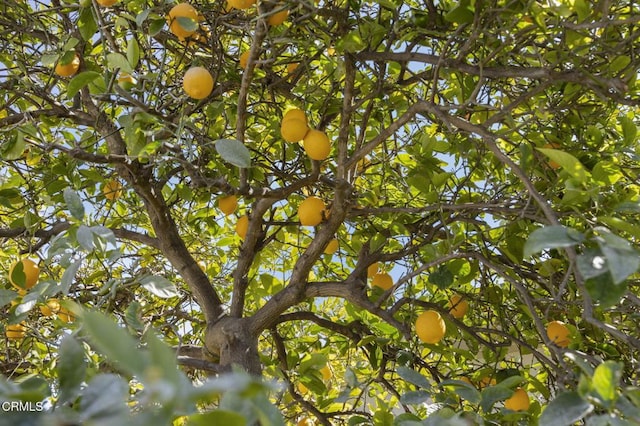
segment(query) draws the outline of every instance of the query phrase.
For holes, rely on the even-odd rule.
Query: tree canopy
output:
[[[640,302],[638,112],[640,108],[640,6],[634,2],[573,0],[441,1],[419,0],[192,1],[190,5],[146,0],[4,0],[0,6],[0,263],[4,271],[0,296],[4,334],[0,358],[2,417],[12,424],[286,424],[466,425],[470,424],[631,425],[640,423]]]

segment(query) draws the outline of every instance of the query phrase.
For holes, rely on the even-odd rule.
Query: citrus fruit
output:
[[[334,238],[333,239],[329,241],[329,242],[325,248],[324,253],[327,254],[333,254],[338,250],[339,246],[338,240]]]
[[[210,95],[213,89],[214,84],[214,80],[211,74],[206,68],[197,66],[198,67],[193,67],[186,71],[183,78],[183,89],[187,95],[194,99],[203,99]]]
[[[306,153],[312,159],[322,161],[328,157],[331,149],[331,145],[328,136],[323,131],[315,130],[309,130],[304,137],[303,146]]]
[[[529,409],[530,403],[529,397],[526,391],[521,388],[517,388],[514,392],[512,396],[504,401],[505,408],[515,411],[525,411]]]
[[[288,9],[284,9],[284,10],[279,11],[271,15],[267,18],[267,23],[272,26],[276,26],[282,24],[287,18],[289,14],[289,10]]]
[[[244,215],[239,218],[238,219],[235,226],[236,233],[243,239],[245,238],[248,229],[249,223],[249,219],[248,215]]]
[[[103,7],[109,7],[117,3],[119,1],[117,0],[96,0],[97,4]]]
[[[450,314],[455,318],[459,319],[463,317],[467,313],[469,306],[468,301],[464,300],[462,296],[458,294],[453,294],[449,300]]]
[[[25,327],[22,322],[21,324],[15,324],[7,325],[5,328],[5,334],[8,339],[20,339],[24,337],[25,335],[26,327]]]
[[[299,63],[289,63],[286,68],[288,76],[294,73],[298,67],[299,65]]]
[[[307,394],[309,391],[309,390],[303,383],[299,382],[298,381],[297,386],[298,392],[303,395]]]
[[[320,374],[321,372],[324,381],[327,381],[331,379],[332,377],[332,372],[329,366],[327,365],[324,366],[324,367],[320,369]]]
[[[444,337],[446,330],[446,326],[444,321],[439,313],[433,310],[427,310],[420,314],[415,323],[416,332],[419,339],[425,343],[434,344],[439,342]]]
[[[169,25],[170,32],[182,40],[194,34],[195,30],[187,29],[182,25],[179,18],[185,18],[194,22],[194,26],[198,19],[198,12],[194,7],[187,3],[180,3],[172,8],[169,12],[167,18]]]
[[[58,314],[58,318],[59,318],[63,321],[69,323],[73,322],[75,319],[75,315],[69,310],[63,307],[60,307]]]
[[[238,203],[237,197],[234,195],[229,195],[227,196],[223,196],[218,199],[218,206],[221,211],[227,216],[231,214],[236,210]]]
[[[33,287],[38,282],[39,272],[39,268],[36,263],[29,259],[23,259],[17,262],[12,265],[9,271],[9,280],[13,286],[20,291],[27,290]]]
[[[315,425],[314,421],[306,417],[299,420],[296,425],[299,426],[313,426]]]
[[[372,277],[378,273],[379,269],[379,263],[377,262],[374,263],[368,266],[367,271],[367,277]]]
[[[40,311],[42,315],[48,317],[52,316],[56,314],[60,311],[61,307],[59,301],[56,299],[51,299],[46,302],[46,304],[40,306]]]
[[[394,283],[392,277],[388,273],[384,272],[379,272],[374,275],[372,280],[371,285],[379,287],[386,291],[392,287]]]
[[[123,73],[118,77],[117,82],[119,86],[123,89],[128,91],[132,89],[136,84],[137,83],[135,78],[129,74]]]
[[[282,119],[283,123],[289,120],[300,120],[304,121],[305,124],[307,124],[307,119],[306,114],[303,110],[295,108],[287,111],[284,115]]]
[[[103,186],[102,190],[104,197],[108,200],[113,201],[119,198],[122,194],[122,186],[118,180],[113,179],[106,182]]]
[[[326,208],[324,201],[317,197],[311,196],[303,200],[298,207],[298,215],[301,225],[306,226],[315,226],[321,223],[323,219],[323,213]]]
[[[303,120],[291,118],[292,119],[283,120],[281,124],[281,134],[285,141],[290,142],[297,142],[303,139],[309,130],[307,123]]]
[[[250,54],[250,50],[245,50],[239,57],[239,64],[241,68],[245,69],[247,65],[249,58]]]
[[[495,378],[489,376],[485,376],[478,382],[478,386],[480,390],[488,386],[492,386],[496,384],[497,382]]]
[[[560,321],[553,321],[548,324],[546,330],[548,338],[556,345],[560,347],[565,348],[569,345],[570,341],[570,331],[564,323]]]
[[[234,7],[232,8],[241,9],[246,9],[252,6],[256,3],[256,0],[228,0],[228,5]]]
[[[80,65],[80,58],[76,53],[71,60],[70,62],[64,63],[60,60],[55,67],[54,71],[58,76],[63,77],[70,77],[76,74],[79,69]]]

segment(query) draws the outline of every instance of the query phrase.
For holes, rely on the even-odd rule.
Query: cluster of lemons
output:
[[[20,296],[24,296],[28,290],[35,286],[39,280],[40,270],[36,263],[32,259],[25,258],[13,264],[9,270],[9,282],[17,289]],[[63,321],[70,323],[74,321],[75,317],[72,312],[61,305],[58,299],[50,299],[40,306],[40,311],[43,316],[49,317],[56,316]],[[10,324],[5,327],[5,335],[8,339],[17,340],[24,338],[27,328],[25,322],[17,324]],[[15,300],[12,304],[16,304]]]

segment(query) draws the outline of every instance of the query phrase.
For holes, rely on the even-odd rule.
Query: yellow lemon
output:
[[[78,72],[80,65],[80,60],[79,55],[75,54],[72,60],[68,63],[64,63],[58,62],[55,67],[54,72],[61,77],[70,77],[74,75]]]
[[[284,120],[281,124],[281,134],[284,140],[291,143],[299,141],[303,139],[309,130],[307,123],[305,121],[298,119],[290,119]]]
[[[374,275],[372,281],[372,286],[376,286],[386,291],[392,287],[394,283],[392,277],[388,273],[384,272],[379,272]]]
[[[118,180],[113,179],[106,182],[103,186],[102,191],[105,198],[110,201],[114,201],[119,198],[122,194],[122,186]]]
[[[372,264],[367,268],[367,277],[370,278],[377,274],[379,270],[379,264],[380,263],[376,262]]]
[[[514,393],[511,397],[504,401],[505,408],[515,411],[528,411],[530,404],[530,400],[528,395],[526,391],[521,388],[517,388]]]
[[[246,9],[252,6],[256,3],[256,0],[228,0],[228,5],[234,8],[239,9]]]
[[[198,100],[203,99],[210,95],[214,86],[214,80],[210,72],[205,67],[192,67],[184,73],[183,82],[183,88],[186,94],[192,98]]]
[[[233,213],[236,209],[238,204],[238,198],[234,195],[229,195],[227,196],[223,196],[218,199],[218,206],[221,211],[227,216]]]
[[[56,299],[51,299],[46,302],[46,304],[40,306],[40,311],[42,315],[48,317],[52,316],[56,314],[60,311],[61,307],[59,301]]]
[[[40,269],[35,262],[29,259],[22,259],[22,260],[13,264],[9,271],[9,282],[19,291],[24,291],[33,287],[38,281]],[[21,265],[21,273],[20,268],[16,270],[17,265]]]
[[[310,130],[304,135],[303,144],[304,150],[311,159],[321,161],[328,157],[331,149],[331,145],[328,136],[323,131],[315,130]]]
[[[23,323],[19,324],[15,324],[7,325],[5,328],[5,334],[8,339],[10,339],[14,340],[23,338],[25,335],[26,328]]]
[[[177,18],[185,18],[194,22],[194,25],[199,19],[198,12],[194,7],[187,3],[180,3],[172,8],[169,12],[167,18],[169,25],[170,32],[182,40],[194,34],[196,30],[187,30],[180,24],[180,20]]]
[[[246,235],[248,229],[249,223],[249,219],[248,215],[244,215],[237,219],[235,228],[237,235],[239,235],[241,239],[244,239]]]
[[[318,197],[310,196],[301,203],[298,208],[298,215],[301,225],[306,226],[315,226],[321,223],[323,219],[323,214],[326,208],[324,201]]]
[[[267,19],[268,24],[272,26],[276,26],[282,24],[287,18],[289,14],[289,10],[288,9],[284,9],[269,16]]]
[[[327,254],[333,254],[338,250],[339,246],[338,240],[334,238],[330,240],[325,248],[324,253]]]
[[[436,311],[432,310],[427,310],[421,314],[417,319],[415,325],[417,335],[420,340],[426,343],[433,344],[438,343],[444,336],[446,332],[446,325],[440,314]]]
[[[548,324],[546,330],[548,338],[556,345],[560,347],[565,348],[569,346],[570,342],[570,331],[563,322],[559,321],[553,321]]]
[[[458,294],[453,294],[449,300],[450,314],[455,318],[459,319],[463,317],[467,313],[469,306],[468,301],[464,300],[462,296]]]

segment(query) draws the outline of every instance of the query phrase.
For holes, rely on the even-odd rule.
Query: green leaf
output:
[[[161,372],[164,378],[172,384],[175,388],[179,387],[181,379],[177,365],[175,352],[168,347],[164,342],[159,339],[153,331],[149,330],[144,334],[144,340],[147,346],[152,367],[152,374],[157,374],[157,372]],[[157,377],[153,377],[154,381]]]
[[[2,144],[1,148],[2,158],[6,160],[15,160],[20,159],[23,155],[27,147],[26,142],[24,138],[24,134],[19,130],[14,138],[8,138],[8,140]]]
[[[593,410],[594,406],[584,399],[576,392],[566,392],[557,396],[546,408],[542,413],[539,419],[538,424],[546,426],[570,426],[584,417]]]
[[[83,220],[85,211],[83,203],[77,192],[68,187],[63,191],[63,197],[67,205],[67,208],[73,217],[78,220]]]
[[[140,49],[138,44],[135,38],[133,38],[128,41],[127,46],[127,58],[128,62],[134,70],[137,66],[139,61],[140,55]]]
[[[144,377],[144,373],[147,365],[147,359],[138,347],[138,342],[124,329],[118,326],[112,319],[97,311],[88,311],[83,313],[83,327],[89,335],[92,346],[106,357],[112,365],[129,375],[133,376]]]
[[[91,7],[88,7],[81,10],[79,16],[77,24],[80,34],[83,40],[87,41],[91,39],[96,32],[98,28],[94,15],[93,11]]]
[[[442,387],[447,386],[454,386],[454,392],[463,399],[467,401],[472,404],[478,404],[481,399],[481,395],[479,391],[472,385],[464,381],[460,380],[454,380],[450,379],[448,380],[444,380],[438,385]]]
[[[416,405],[424,403],[430,400],[431,396],[428,392],[421,390],[417,391],[408,391],[401,395],[400,402],[403,404],[412,405]]]
[[[589,279],[585,280],[585,286],[592,299],[599,304],[600,308],[605,309],[614,306],[619,303],[619,302],[626,292],[627,288],[626,282],[616,285],[613,283],[611,274],[605,273]]]
[[[454,276],[444,264],[435,271],[429,274],[428,282],[435,284],[438,288],[443,289],[447,288],[453,284],[453,280]]]
[[[602,244],[600,247],[607,261],[608,267],[614,284],[619,284],[625,281],[628,277],[636,272],[640,266],[640,256],[637,252],[628,250],[621,250],[617,248]]]
[[[630,146],[634,144],[636,139],[637,131],[637,127],[634,122],[634,121],[629,118],[625,116],[621,116],[619,119],[620,124],[622,128],[623,137],[623,141],[626,146]]]
[[[584,253],[577,256],[576,263],[579,272],[586,280],[595,277],[610,271],[605,258],[600,250],[592,248],[585,249]]]
[[[208,426],[213,425],[244,426],[246,425],[246,421],[245,417],[238,413],[232,411],[220,410],[216,410],[207,413],[197,414],[190,417],[187,426]]]
[[[616,399],[617,394],[616,390],[622,375],[622,366],[620,363],[612,361],[605,361],[595,369],[592,379],[592,390],[596,392],[607,407],[610,407],[612,402]]]
[[[109,70],[121,69],[119,70],[132,74],[133,70],[129,62],[125,56],[119,53],[112,52],[112,53],[107,54],[107,62]]]
[[[74,97],[81,89],[101,76],[101,74],[97,72],[93,71],[85,71],[78,74],[72,78],[67,87],[67,97],[70,99]]]
[[[493,406],[496,402],[504,400],[508,398],[513,395],[513,390],[503,386],[498,385],[494,386],[485,387],[480,393],[481,397],[480,406],[484,412],[489,412]]]
[[[396,371],[399,376],[406,381],[420,388],[427,389],[431,389],[431,384],[427,378],[418,372],[408,367],[399,366]]]
[[[99,424],[106,425],[127,424],[128,410],[126,403],[129,396],[129,392],[127,384],[123,378],[113,374],[103,374],[94,377],[83,392],[80,402],[81,417],[84,423],[89,424],[95,424],[90,420],[94,419],[99,420]]]
[[[578,159],[572,155],[566,152],[560,150],[547,148],[535,148],[548,157],[552,161],[558,164],[565,171],[570,174],[573,178],[582,183],[586,182],[589,173]]]
[[[8,304],[12,301],[16,299],[18,297],[18,293],[12,290],[11,290],[0,288],[0,307],[2,307]]]
[[[531,233],[524,246],[523,252],[524,257],[528,257],[545,249],[553,249],[565,247],[570,247],[578,244],[585,240],[584,235],[576,230],[560,225],[553,225],[540,228]]]
[[[160,276],[150,275],[152,276],[146,276],[139,280],[140,284],[147,290],[156,296],[162,298],[169,298],[174,297],[178,295],[177,289],[175,285],[164,277]]]
[[[158,34],[163,28],[166,23],[166,19],[152,19],[150,23],[148,28],[149,30],[149,35],[153,37],[154,36]]]
[[[93,232],[88,226],[84,225],[80,225],[76,232],[76,238],[78,242],[84,249],[91,252],[94,248]]]
[[[82,258],[71,263],[64,272],[60,282],[60,290],[63,295],[67,295],[72,284],[76,274],[79,268],[82,264]]]
[[[234,139],[220,139],[215,142],[215,148],[222,158],[229,163],[241,168],[247,168],[251,167],[251,158],[249,150],[245,147],[243,143]]]
[[[461,25],[466,24],[473,22],[474,18],[474,11],[462,2],[460,5],[454,8],[443,16],[446,21],[456,23]]]
[[[176,18],[176,21],[180,27],[181,27],[186,31],[190,31],[195,32],[198,28],[198,23],[193,19],[186,17],[180,16]]]
[[[85,379],[86,369],[87,365],[82,345],[71,335],[66,335],[62,341],[58,353],[59,356],[56,368],[59,382],[59,393],[58,404],[63,404],[67,402],[72,402],[77,396]]]

